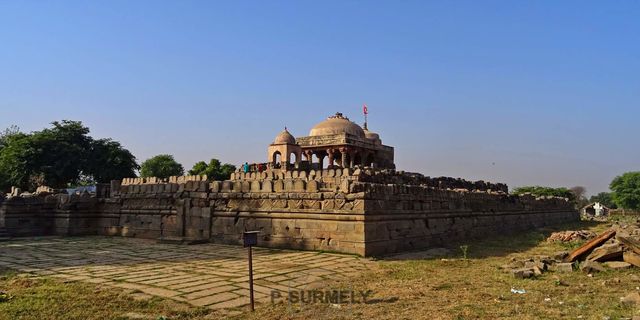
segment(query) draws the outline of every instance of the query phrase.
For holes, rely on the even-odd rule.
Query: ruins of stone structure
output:
[[[362,133],[339,114],[313,129],[310,137],[296,139],[281,133],[268,152],[294,152],[331,155],[326,168],[319,162],[316,167],[290,164],[286,155],[281,166],[248,172],[236,171],[228,181],[210,181],[204,176],[172,177],[165,181],[157,178],[130,178],[97,186],[95,194],[64,194],[40,187],[37,194],[0,196],[0,229],[13,236],[52,235],[104,235],[149,238],[165,241],[190,242],[210,241],[231,244],[241,244],[242,231],[260,230],[260,246],[340,252],[371,256],[442,245],[450,242],[579,220],[579,214],[568,200],[563,198],[508,195],[507,185],[450,178],[431,178],[418,174],[385,169],[393,167],[393,149],[382,145],[378,138],[363,141],[376,136]],[[279,146],[285,149],[271,149]]]

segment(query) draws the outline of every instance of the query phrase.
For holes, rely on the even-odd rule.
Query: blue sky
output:
[[[285,124],[294,135],[305,136],[313,125],[339,110],[361,124],[361,104],[369,104],[371,129],[380,133],[384,143],[395,146],[398,168],[438,176],[443,175],[508,183],[512,187],[521,185],[586,186],[590,194],[607,190],[611,178],[626,171],[640,170],[638,122],[640,118],[640,2],[630,1],[105,1],[0,1],[0,129],[16,123],[24,131],[39,130],[55,119],[83,120],[95,137],[111,137],[121,142],[141,160],[160,153],[172,153],[187,169],[197,161],[216,157],[231,163],[266,160],[266,147]]]

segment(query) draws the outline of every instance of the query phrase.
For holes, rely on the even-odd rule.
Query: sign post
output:
[[[252,313],[255,310],[254,299],[253,276],[252,250],[253,246],[257,245],[257,238],[259,231],[248,231],[243,233],[243,241],[244,247],[248,247],[248,257],[249,279],[250,303]]]

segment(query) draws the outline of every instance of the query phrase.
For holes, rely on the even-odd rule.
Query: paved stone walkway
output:
[[[243,247],[212,244],[203,244],[194,246],[163,244],[150,240],[123,238],[93,237],[22,239],[0,243],[0,265],[23,272],[60,278],[67,281],[83,281],[128,289],[138,293],[168,298],[198,306],[204,306],[214,309],[225,309],[246,306],[249,302],[247,259],[247,250]],[[279,290],[284,297],[289,290],[306,290],[323,285],[332,280],[352,277],[367,269],[371,262],[365,259],[344,255],[311,252],[254,248],[254,289],[257,302],[270,302],[272,290]]]

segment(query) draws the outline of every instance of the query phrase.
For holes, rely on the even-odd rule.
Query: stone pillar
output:
[[[299,166],[302,160],[302,152],[300,151],[296,153],[296,164],[295,162],[296,167],[300,167]]]
[[[287,150],[285,155],[283,155],[281,159],[282,165],[282,166],[284,169],[288,169],[290,165],[291,160],[290,157],[291,153]]]
[[[347,155],[348,149],[346,148],[340,148],[341,156],[342,154],[341,164],[343,168],[346,168],[348,164],[346,163],[347,161]]]
[[[333,149],[327,149],[328,159],[329,162],[328,165],[330,167],[334,166],[334,160],[335,153],[334,155],[335,150]]]
[[[357,154],[357,150],[354,150],[349,152],[349,156],[350,160],[349,167],[352,168],[355,166],[355,155]]]

